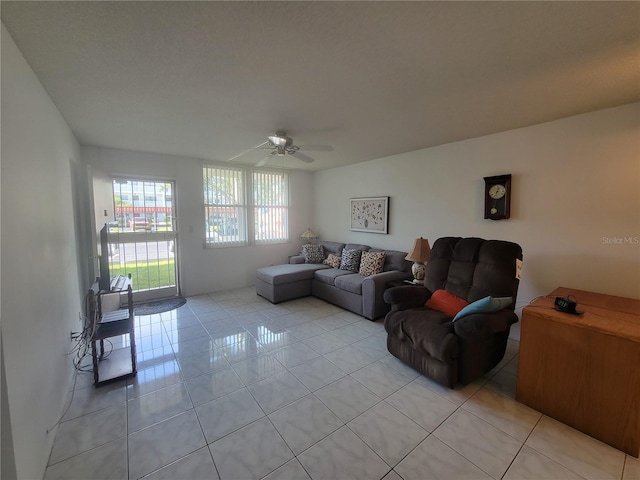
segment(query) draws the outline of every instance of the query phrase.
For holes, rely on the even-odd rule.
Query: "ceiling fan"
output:
[[[286,131],[280,130],[273,135],[267,136],[268,140],[227,160],[231,161],[252,151],[258,149],[271,151],[268,155],[257,163],[255,167],[260,167],[266,164],[269,159],[278,156],[292,155],[293,157],[306,163],[313,163],[315,159],[301,152],[301,147],[295,145],[291,137],[287,136]],[[333,150],[328,146],[313,146],[311,147],[302,147],[306,150]]]

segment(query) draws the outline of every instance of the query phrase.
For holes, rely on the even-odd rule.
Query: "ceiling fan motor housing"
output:
[[[271,143],[275,146],[279,148],[285,149],[293,145],[293,141],[290,137],[286,136],[286,131],[277,131],[275,135],[268,137]]]

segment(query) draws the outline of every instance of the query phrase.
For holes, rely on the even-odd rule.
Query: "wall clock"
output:
[[[488,177],[484,177],[485,185],[485,201],[484,218],[493,220],[508,219],[510,216],[511,178],[511,174],[501,175]]]

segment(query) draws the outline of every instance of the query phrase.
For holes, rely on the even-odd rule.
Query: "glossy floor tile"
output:
[[[95,388],[91,372],[77,375],[73,397],[58,428],[44,479],[116,479],[307,480],[332,479],[384,480],[461,479],[599,479],[640,480],[640,461],[514,401],[518,362],[518,342],[510,340],[504,358],[496,368],[470,385],[450,390],[421,375],[388,353],[382,319],[374,323],[311,296],[275,305],[257,296],[253,287],[190,297],[178,310],[136,318],[138,369],[136,377]],[[127,346],[126,339],[114,338],[114,347]]]
[[[354,418],[380,402],[380,398],[357,381],[348,376],[346,376],[334,382],[315,391],[315,395],[336,415],[344,422],[348,422]]]
[[[270,420],[295,454],[298,455],[345,424],[314,395],[311,394],[269,415]]]
[[[273,376],[257,383],[252,384],[248,388],[251,393],[265,413],[269,414],[296,401],[310,393],[310,390],[305,387],[293,374],[287,371]]]
[[[293,453],[267,418],[263,418],[209,445],[210,451],[218,471],[221,480],[249,479],[260,479],[293,458]]]
[[[522,446],[522,442],[502,432],[487,422],[462,409],[458,409],[432,433],[436,438],[461,454],[479,468],[494,478],[501,478]]]
[[[381,478],[392,469],[352,431],[348,427],[344,426],[316,444],[298,457],[301,464],[313,479],[324,480],[342,479],[347,480],[357,480],[367,478]]]
[[[424,439],[430,434],[424,429],[383,400],[347,424],[349,428],[355,433],[390,466],[395,466]]]

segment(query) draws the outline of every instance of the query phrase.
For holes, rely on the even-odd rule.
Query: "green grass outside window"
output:
[[[159,261],[153,261],[133,263],[128,263],[123,266],[116,264],[110,264],[110,273],[113,278],[118,275],[125,276],[131,273],[133,290],[145,290],[176,285],[175,270],[175,260],[161,260]]]

